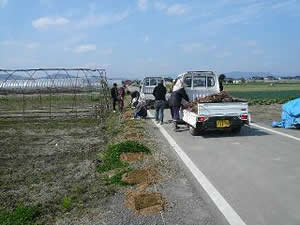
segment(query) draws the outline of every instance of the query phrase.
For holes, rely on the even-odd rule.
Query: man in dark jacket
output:
[[[167,90],[163,83],[163,80],[161,80],[159,84],[154,88],[153,93],[153,94],[155,98],[155,107],[156,111],[155,115],[155,119],[158,123],[163,124],[164,114],[164,110],[166,103],[166,97]]]
[[[113,106],[113,112],[116,112],[116,103],[118,102],[118,98],[119,94],[118,88],[116,83],[114,83],[112,88],[111,89],[111,94]]]
[[[177,130],[178,128],[178,121],[180,120],[180,116],[179,113],[182,101],[182,99],[186,99],[184,100],[189,101],[189,98],[185,91],[184,87],[181,88],[173,92],[172,93],[169,99],[169,105],[171,109],[173,122],[174,122],[174,129]]]
[[[223,91],[224,89],[223,84],[226,77],[224,74],[221,74],[219,77],[219,85],[220,91]]]

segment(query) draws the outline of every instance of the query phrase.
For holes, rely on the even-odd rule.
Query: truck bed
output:
[[[199,103],[198,106],[198,115],[202,115],[211,117],[220,116],[238,116],[243,113],[248,113],[248,103],[246,102],[226,102],[222,103]]]
[[[204,116],[207,118],[216,118],[221,117],[219,118],[237,117],[241,116],[243,114],[248,114],[248,103],[246,102],[225,102],[223,103],[199,103],[197,109],[198,107],[198,113],[195,113],[188,110],[187,109],[183,110],[183,121],[194,127],[196,127],[196,125],[200,116]]]

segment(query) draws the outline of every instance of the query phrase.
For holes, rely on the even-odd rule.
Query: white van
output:
[[[165,84],[165,81],[163,77],[145,77],[142,82],[141,84],[140,91],[140,97],[146,101],[146,103],[150,103],[150,102],[155,100],[155,97],[153,95],[153,91],[154,89],[162,79],[163,80]]]
[[[218,76],[214,72],[210,71],[188,71],[177,76],[177,79],[182,79],[184,83],[185,90],[187,94],[189,97],[190,101],[194,101],[196,98],[200,97],[204,97],[209,95],[218,93],[220,92]]]

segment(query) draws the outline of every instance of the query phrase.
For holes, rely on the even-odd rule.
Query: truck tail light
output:
[[[241,116],[241,120],[248,120],[248,114],[242,114]]]
[[[205,116],[199,116],[198,119],[199,122],[203,122],[207,120],[207,117]]]

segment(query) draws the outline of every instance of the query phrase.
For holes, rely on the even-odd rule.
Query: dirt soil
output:
[[[123,175],[122,180],[122,181],[127,182],[127,183],[132,185],[139,184],[148,184],[148,185],[157,183],[157,182],[159,178],[159,174],[157,170],[155,169],[138,169],[127,173]]]
[[[135,162],[139,160],[142,160],[144,157],[144,153],[140,152],[138,153],[122,153],[120,156],[120,160],[122,161],[131,162]]]
[[[97,154],[103,150],[106,142],[105,127],[97,119],[70,119],[72,120],[34,121],[30,120],[12,121],[0,121],[0,143],[1,147],[0,166],[0,206],[9,209],[14,208],[18,203],[23,202],[27,205],[38,205],[42,211],[41,224],[54,224],[57,219],[63,216],[67,212],[73,214],[91,213],[95,208],[99,208],[99,216],[103,210],[101,200],[108,196],[110,191],[105,188],[102,181],[98,179],[95,168],[97,163]],[[64,196],[71,197],[72,206],[68,209],[62,209],[62,203]]]
[[[133,171],[125,175],[126,179],[136,185],[122,187],[114,185],[106,185],[106,181],[96,171],[96,166],[100,163],[102,154],[107,143],[113,139],[119,141],[125,139],[126,132],[116,129],[111,129],[96,119],[77,119],[65,121],[18,121],[0,122],[0,143],[1,147],[0,166],[0,206],[10,209],[14,208],[19,202],[23,202],[27,205],[38,205],[41,210],[40,224],[73,225],[110,225],[171,224],[190,225],[194,224],[207,225],[222,224],[219,219],[215,217],[183,171],[182,165],[178,164],[178,159],[172,154],[173,150],[170,146],[162,137],[151,121],[140,120],[136,121],[128,120],[122,122],[117,118],[110,121],[118,127],[122,124],[131,132],[139,134],[139,140],[151,148],[151,155],[129,164]],[[67,195],[71,200],[70,208],[63,208],[63,200]],[[137,156],[122,156],[128,160]]]
[[[126,132],[125,135],[125,139],[130,140],[139,140],[143,138],[143,135],[139,133],[135,132]]]
[[[152,215],[159,212],[164,210],[166,203],[161,194],[159,193],[152,192],[138,191],[132,191],[127,193],[127,200],[126,204],[128,208],[132,209],[136,214],[143,215]]]
[[[123,118],[128,119],[132,118],[133,116],[133,112],[127,111],[123,114]]]
[[[269,124],[273,121],[281,121],[281,114],[282,110],[281,109],[282,105],[278,104],[273,104],[271,105],[255,105],[249,106],[249,111],[251,115],[251,120],[254,122],[260,122],[264,123]]]

